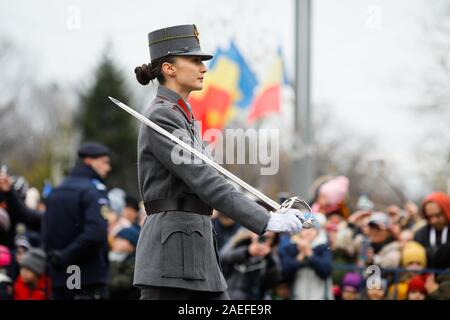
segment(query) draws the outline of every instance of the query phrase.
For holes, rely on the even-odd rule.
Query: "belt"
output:
[[[212,215],[212,208],[201,201],[197,198],[191,197],[180,197],[178,198],[171,198],[161,199],[145,202],[144,205],[147,215],[149,215],[165,211],[183,211],[196,213],[204,215]]]

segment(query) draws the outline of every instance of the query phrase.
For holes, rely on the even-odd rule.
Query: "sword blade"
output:
[[[140,121],[153,129],[164,136],[168,138],[181,147],[186,150],[190,152],[208,164],[213,167],[222,174],[230,179],[271,207],[276,210],[281,209],[281,205],[233,174],[229,171],[222,167],[211,159],[170,133],[149,119],[125,104],[118,100],[112,97],[108,96],[111,101],[128,113]]]

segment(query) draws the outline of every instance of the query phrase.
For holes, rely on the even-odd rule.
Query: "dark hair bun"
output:
[[[144,64],[141,66],[136,67],[134,71],[138,82],[143,85],[147,85],[149,82],[155,78],[155,76],[151,74],[150,67],[150,65],[146,64]]]

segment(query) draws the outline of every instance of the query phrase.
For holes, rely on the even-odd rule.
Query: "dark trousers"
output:
[[[186,289],[166,287],[146,286],[141,288],[141,295],[140,300],[231,300],[227,292],[215,292],[199,291]]]
[[[108,291],[106,285],[93,285],[89,286],[85,286],[80,289],[76,289],[70,290],[66,288],[52,288],[52,299],[55,300],[101,300],[108,299]]]

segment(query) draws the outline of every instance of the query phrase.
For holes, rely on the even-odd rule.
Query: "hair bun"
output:
[[[134,71],[138,82],[143,85],[147,85],[150,81],[154,79],[156,77],[152,77],[150,70],[150,68],[148,64],[144,64],[141,66],[136,67]]]

